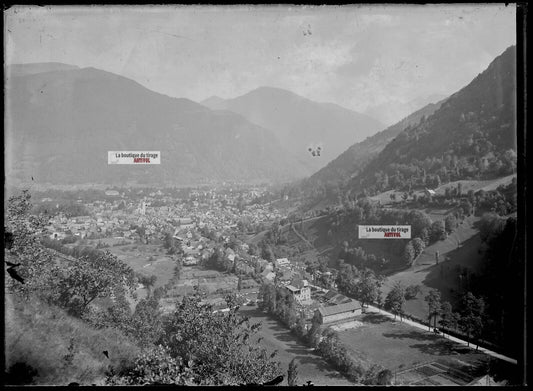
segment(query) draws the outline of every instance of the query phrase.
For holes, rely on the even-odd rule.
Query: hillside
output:
[[[50,305],[34,298],[25,301],[6,291],[5,298],[5,344],[6,372],[9,368],[11,373],[10,379],[4,379],[8,384],[57,385],[67,385],[73,381],[87,386],[91,384],[104,385],[105,374],[111,366],[119,370],[140,353],[141,348],[116,329],[96,329],[83,321],[68,315],[63,309]],[[101,352],[105,350],[109,352],[109,360]],[[25,372],[21,363],[25,364],[29,371]],[[33,370],[33,376],[27,376]],[[16,370],[18,362],[19,370]]]
[[[303,184],[316,184],[341,183],[353,176],[364,167],[364,165],[385,148],[385,146],[401,132],[410,126],[414,126],[419,124],[421,120],[429,116],[439,108],[443,102],[439,102],[434,104],[430,104],[415,112],[403,119],[399,122],[376,134],[367,138],[363,141],[352,145],[335,159],[326,166],[309,178],[303,181]]]
[[[376,158],[371,161],[360,174],[350,182],[349,187],[363,189],[372,192],[398,188],[437,187],[440,183],[463,179],[488,179],[512,174],[516,168],[516,49],[513,45],[492,62],[486,70],[479,75],[468,85],[450,97],[431,115],[417,125],[409,127],[389,143]]]
[[[7,72],[6,95],[6,177],[9,182],[30,182],[32,176],[35,183],[69,184],[84,183],[165,183],[183,185],[224,181],[284,181],[302,177],[305,172],[303,166],[289,155],[271,131],[251,123],[241,116],[230,112],[213,111],[190,100],[173,98],[149,90],[132,80],[93,68],[82,69],[54,64],[47,67],[39,66],[15,67],[19,71]],[[130,150],[161,151],[161,165],[107,165],[107,151]]]
[[[307,165],[309,175],[324,166],[345,150],[346,146],[362,140],[382,129],[383,125],[378,121],[366,115],[358,113],[330,103],[318,103],[282,89],[269,87],[260,87],[246,94],[233,99],[226,100],[216,97],[209,98],[201,103],[213,109],[226,110],[241,114],[250,121],[273,131],[286,149]],[[315,148],[320,145],[322,149],[320,157],[309,154],[308,147]]]

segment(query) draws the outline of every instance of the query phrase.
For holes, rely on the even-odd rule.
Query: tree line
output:
[[[294,298],[285,287],[266,282],[262,284],[259,293],[259,309],[267,312],[276,318],[288,328],[299,340],[315,349],[325,360],[329,362],[349,379],[355,383],[367,385],[382,385],[391,384],[392,376],[390,371],[377,364],[372,364],[353,357],[341,343],[336,332],[326,327],[322,327],[317,316],[313,316],[310,328],[307,322],[303,308],[298,305]]]

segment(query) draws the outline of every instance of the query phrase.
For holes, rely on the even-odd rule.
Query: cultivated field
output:
[[[225,274],[214,270],[204,269],[198,266],[184,266],[180,273],[180,278],[178,282],[174,284],[172,290],[173,294],[184,295],[193,292],[195,286],[200,286],[201,290],[209,294],[215,293],[218,290],[233,290],[237,288],[238,278],[237,276],[229,274]]]
[[[319,356],[313,353],[313,351],[305,345],[297,340],[295,336],[284,326],[276,320],[261,311],[256,307],[242,306],[241,313],[251,318],[253,323],[262,322],[262,327],[258,334],[262,338],[260,344],[270,352],[277,350],[279,354],[274,358],[280,362],[284,373],[285,379],[282,385],[286,385],[287,369],[291,360],[295,357],[298,368],[298,384],[303,384],[310,380],[316,385],[352,385],[352,383],[339,373]]]
[[[361,359],[378,363],[389,369],[394,373],[406,370],[412,367],[437,361],[442,365],[455,368],[463,373],[470,374],[469,379],[473,380],[473,374],[478,372],[477,368],[483,368],[489,360],[488,356],[453,342],[435,334],[416,329],[398,321],[394,321],[387,317],[378,313],[362,314],[360,321],[364,324],[359,327],[338,332],[342,343],[349,349],[350,353]],[[419,375],[411,373],[408,380],[402,380],[403,384],[416,382],[425,378]],[[448,381],[448,385],[466,384],[464,380]],[[397,383],[401,380],[397,376]]]
[[[127,245],[111,247],[106,249],[123,261],[135,271],[147,276],[155,275],[157,279],[155,284],[155,288],[165,285],[171,279],[173,275],[175,264],[171,257],[166,255],[166,251],[161,245],[145,244],[136,243]],[[152,257],[153,261],[149,261],[150,257]]]

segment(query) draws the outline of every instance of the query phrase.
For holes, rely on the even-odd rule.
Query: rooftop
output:
[[[355,300],[350,301],[352,302],[325,307],[322,307],[318,309],[318,310],[322,316],[329,316],[345,312],[359,310],[357,309],[361,309],[361,306],[359,302]]]

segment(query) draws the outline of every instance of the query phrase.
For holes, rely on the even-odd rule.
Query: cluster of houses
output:
[[[81,238],[92,238],[96,239],[114,237],[134,240],[139,239],[139,232],[131,227],[143,227],[142,237],[148,241],[162,238],[164,232],[187,229],[191,230],[204,227],[221,232],[233,230],[242,216],[248,216],[254,223],[271,221],[277,218],[281,218],[281,214],[276,210],[258,205],[248,205],[243,211],[232,206],[237,203],[237,199],[248,201],[262,194],[266,190],[261,187],[249,190],[229,191],[224,190],[203,192],[197,191],[192,191],[188,200],[178,200],[159,190],[148,193],[141,190],[134,193],[109,189],[104,192],[105,198],[84,204],[90,212],[90,216],[67,217],[61,214],[53,217],[47,231],[50,238],[59,240],[69,236],[75,236]],[[52,198],[44,198],[41,202],[48,203],[53,202]]]
[[[359,302],[339,293],[334,290],[329,290],[313,285],[309,282],[313,277],[304,271],[298,269],[286,258],[280,258],[271,263],[267,263],[261,275],[265,281],[275,282],[284,287],[294,298],[304,312],[307,319],[317,316],[321,324],[331,324],[350,321],[362,314],[362,307]]]
[[[238,221],[244,215],[249,216],[253,222],[270,220],[281,217],[278,212],[260,205],[249,205],[243,212],[232,206],[237,196],[191,193],[191,197],[197,197],[193,206],[180,203],[170,206],[152,206],[153,197],[161,197],[163,194],[150,194],[139,202],[132,202],[127,199],[127,195],[114,190],[108,190],[105,195],[112,198],[85,205],[92,215],[68,218],[60,214],[52,218],[48,231],[51,238],[60,240],[68,235],[74,235],[82,238],[95,236],[118,237],[135,240],[141,236],[136,227],[142,227],[145,238],[150,236],[163,239],[163,232],[173,232],[173,239],[183,251],[183,266],[194,266],[209,258],[220,244],[220,239],[227,243]],[[257,256],[248,255],[248,245],[243,244],[234,250],[228,247],[224,249],[224,259],[234,267],[236,274],[254,276],[259,273],[263,280],[281,284],[294,298],[296,302],[309,311],[318,311],[320,320],[324,324],[353,317],[360,313],[361,309],[357,302],[331,291],[323,295],[320,289],[314,293],[311,283],[315,277],[306,272],[304,265],[291,263],[288,258],[279,258],[269,262]],[[199,234],[202,227],[212,230],[217,234],[215,238],[208,238]],[[213,208],[209,200],[219,202],[222,198],[225,202],[222,208]],[[262,193],[251,191],[246,198],[258,197]],[[211,303],[217,306],[222,303]]]

